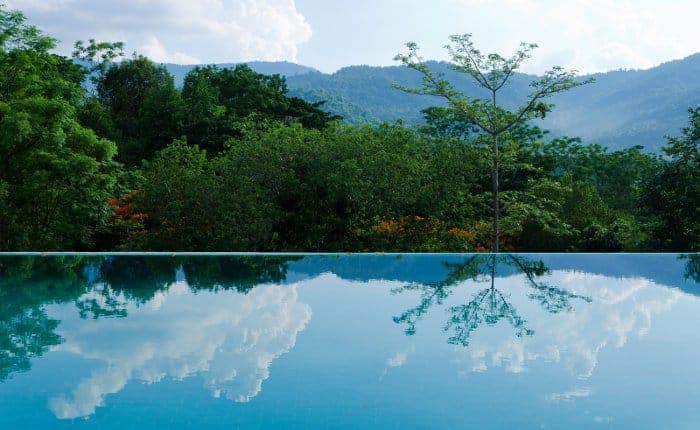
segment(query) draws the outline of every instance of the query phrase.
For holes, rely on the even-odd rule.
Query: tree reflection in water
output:
[[[60,321],[48,317],[45,312],[45,304],[69,302],[86,290],[87,284],[82,275],[82,270],[87,260],[83,257],[64,257],[48,258],[26,257],[3,257],[0,261],[0,383],[16,372],[28,371],[31,366],[31,359],[42,355],[52,346],[60,344],[63,340],[54,332]]]
[[[215,257],[109,256],[92,257],[78,256],[44,257],[39,256],[0,257],[0,383],[16,372],[28,371],[31,367],[31,359],[41,356],[51,347],[61,344],[64,340],[54,332],[61,322],[46,316],[45,305],[74,302],[82,319],[121,318],[127,317],[128,303],[144,304],[154,298],[157,293],[167,291],[176,280],[180,269],[193,291],[212,290],[233,290],[245,294],[258,284],[283,281],[286,277],[288,263],[302,257],[273,256],[243,257]]]
[[[151,301],[159,292],[166,292],[177,279],[177,272],[181,269],[190,289],[194,291],[209,291],[234,290],[244,294],[257,285],[270,282],[282,282],[286,277],[288,263],[301,257],[271,256],[203,257],[122,256],[121,256],[111,256],[106,258],[97,265],[97,277],[92,283],[91,292],[75,300],[82,318],[125,317],[128,301],[142,304]]]
[[[488,287],[481,290],[465,304],[448,308],[449,318],[443,329],[449,334],[448,343],[468,347],[472,333],[484,324],[492,326],[502,321],[508,322],[514,330],[516,337],[531,336],[535,332],[527,326],[527,322],[518,312],[508,299],[496,286],[497,265],[503,264],[525,275],[526,286],[533,289],[527,296],[538,303],[548,312],[555,313],[573,310],[572,301],[577,300],[590,303],[592,298],[571,293],[563,289],[540,282],[537,278],[546,275],[549,271],[542,261],[529,259],[511,254],[493,254],[489,255],[475,255],[468,258],[461,264],[445,263],[450,272],[443,281],[424,284],[413,283],[394,290],[394,294],[409,291],[421,291],[420,304],[393,318],[395,323],[405,325],[405,333],[410,336],[416,334],[416,324],[433,306],[442,305],[447,298],[451,296],[457,286],[466,281],[472,281],[478,283],[489,283]]]
[[[694,281],[698,284],[700,284],[700,254],[695,254],[683,255],[679,258],[687,260],[685,272],[685,278],[690,279]]]
[[[127,303],[143,304],[154,298],[158,293],[167,291],[178,278],[179,270],[192,291],[234,290],[245,295],[260,283],[277,283],[286,279],[288,263],[304,257],[294,256],[190,257],[105,256],[15,257],[3,256],[0,260],[0,383],[16,372],[29,370],[32,359],[45,353],[50,347],[60,344],[63,340],[54,332],[61,322],[46,316],[45,305],[75,302],[81,317],[93,319],[127,317]],[[516,336],[528,336],[533,334],[526,321],[496,285],[495,277],[497,266],[508,267],[524,275],[529,298],[551,313],[571,311],[575,301],[590,302],[590,298],[573,294],[563,289],[545,283],[540,278],[549,272],[543,262],[513,255],[472,255],[459,264],[446,264],[450,272],[443,281],[431,283],[412,283],[394,291],[417,291],[421,293],[420,304],[393,318],[396,323],[404,325],[406,334],[415,334],[417,322],[433,307],[442,305],[458,285],[465,281],[491,284],[476,293],[468,303],[450,307],[448,320],[443,329],[450,334],[449,343],[467,346],[475,330],[484,324],[494,325],[503,320],[513,327]],[[684,255],[686,277],[700,283],[700,254]]]

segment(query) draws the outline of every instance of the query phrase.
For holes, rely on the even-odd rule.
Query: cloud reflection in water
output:
[[[68,419],[89,416],[103,403],[106,395],[119,392],[132,380],[154,383],[166,378],[181,379],[200,374],[213,396],[226,398],[238,402],[248,402],[261,391],[263,381],[268,378],[271,362],[294,347],[298,335],[311,319],[311,307],[298,302],[296,287],[290,286],[260,285],[245,295],[231,291],[215,293],[207,292],[192,293],[183,281],[172,285],[167,292],[160,292],[150,301],[139,306],[128,304],[128,318],[99,319],[88,324],[77,316],[63,318],[59,331],[65,342],[56,349],[71,352],[86,359],[99,360],[105,364],[80,382],[70,395],[51,398],[48,405],[57,418]]]

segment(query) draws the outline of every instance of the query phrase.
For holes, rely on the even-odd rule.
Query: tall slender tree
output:
[[[458,72],[465,73],[490,94],[489,98],[471,97],[459,91],[441,74],[433,72],[419,55],[417,43],[412,42],[405,44],[409,52],[396,55],[395,60],[421,73],[423,78],[421,88],[413,88],[395,84],[396,88],[410,93],[442,97],[447,103],[447,108],[454,112],[455,117],[473,124],[484,133],[490,136],[492,145],[492,176],[493,224],[494,235],[493,252],[499,253],[500,230],[499,221],[501,212],[499,196],[499,150],[502,136],[521,123],[538,117],[543,118],[553,106],[544,102],[545,99],[557,93],[591,82],[591,78],[587,80],[576,79],[576,71],[568,71],[558,66],[552,68],[530,84],[532,91],[522,105],[516,111],[510,111],[500,106],[497,99],[500,90],[506,85],[524,61],[530,58],[533,50],[537,48],[537,44],[523,43],[512,57],[504,57],[496,53],[484,54],[474,46],[471,34],[450,36],[450,43],[445,46],[451,58],[451,68]]]

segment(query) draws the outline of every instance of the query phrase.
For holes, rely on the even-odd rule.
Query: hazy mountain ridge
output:
[[[558,135],[580,136],[588,143],[599,143],[616,149],[641,144],[651,151],[658,151],[665,142],[664,135],[678,135],[687,121],[687,109],[700,103],[700,53],[680,60],[668,62],[647,70],[620,70],[586,76],[596,78],[595,83],[553,97],[550,101],[556,105],[554,111],[540,125]],[[326,109],[343,116],[350,123],[368,122],[377,123],[383,121],[394,122],[401,119],[407,124],[420,124],[422,120],[421,110],[429,106],[441,104],[442,100],[400,92],[391,86],[394,82],[414,87],[420,85],[420,74],[401,66],[376,67],[370,66],[352,66],[343,68],[332,74],[322,73],[312,68],[286,62],[253,62],[248,64],[256,71],[267,74],[277,73],[286,76],[291,95],[313,101],[326,100]],[[502,90],[501,100],[506,107],[514,108],[524,101],[529,92],[528,84],[535,78],[531,75],[516,74],[509,85]],[[442,73],[460,90],[472,95],[482,95],[479,89],[462,74],[452,71],[446,63],[431,62],[431,67]],[[187,72],[195,66],[165,65],[180,85]],[[233,66],[223,63],[220,67]]]

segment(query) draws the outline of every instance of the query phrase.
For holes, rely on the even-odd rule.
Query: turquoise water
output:
[[[547,428],[700,429],[700,303],[700,255],[663,255],[448,255],[186,256],[0,256],[0,429],[127,428],[152,429],[382,429]]]

